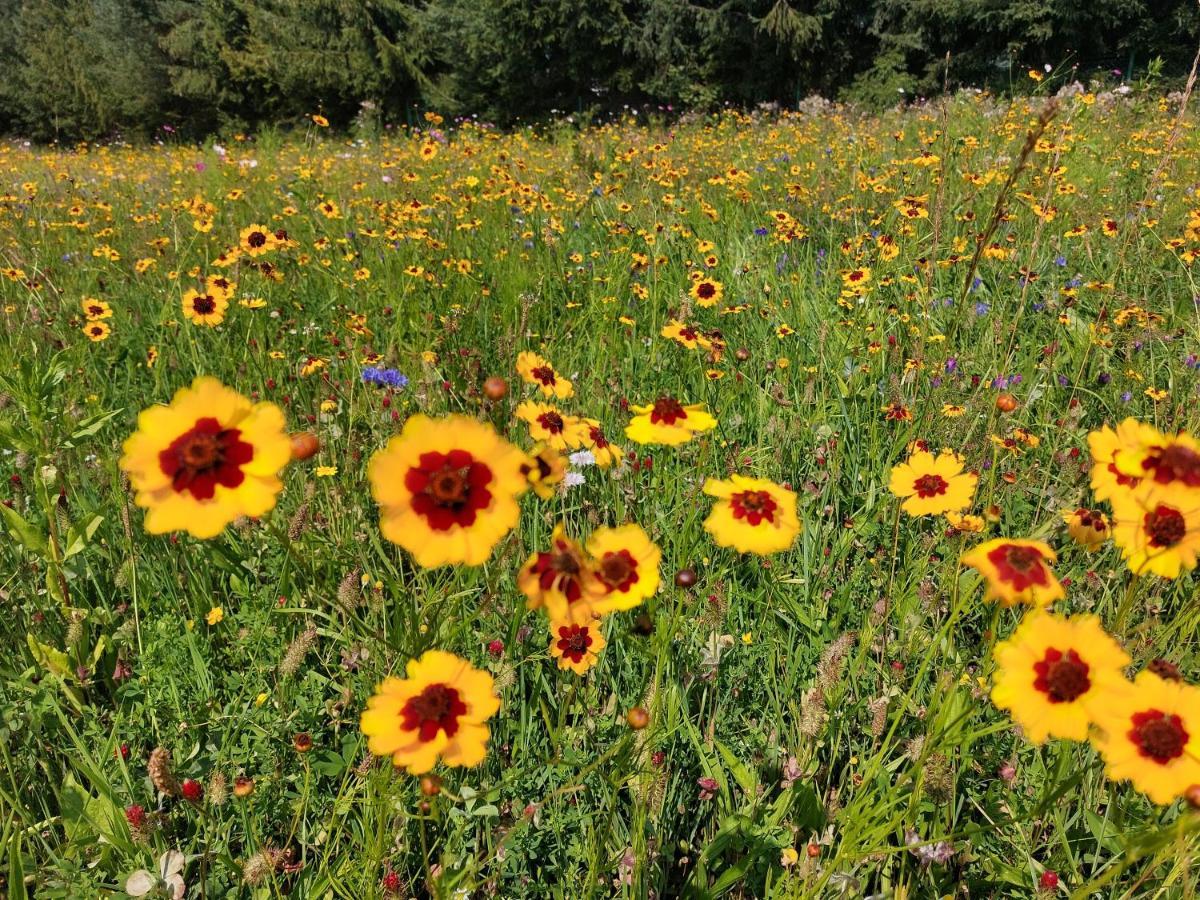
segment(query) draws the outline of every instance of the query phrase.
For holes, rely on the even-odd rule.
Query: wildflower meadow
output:
[[[0,876],[6,898],[1195,897],[1200,836],[1200,607],[1194,570],[1200,550],[1200,197],[1200,146],[1191,91],[1043,86],[1036,69],[1022,98],[968,91],[876,114],[813,100],[798,109],[555,122],[506,130],[427,113],[412,126],[358,139],[338,132],[316,111],[294,129],[194,143],[0,144]]]

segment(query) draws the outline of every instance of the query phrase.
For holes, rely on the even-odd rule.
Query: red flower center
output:
[[[1085,508],[1080,508],[1076,510],[1076,514],[1079,518],[1079,523],[1082,528],[1089,528],[1098,532],[1104,532],[1107,528],[1101,512],[1097,511],[1092,511]]]
[[[551,367],[543,365],[536,367],[531,370],[531,376],[545,386],[550,386],[556,384],[556,374]]]
[[[445,532],[454,526],[469,527],[475,523],[478,512],[490,504],[492,495],[488,488],[492,480],[492,472],[488,466],[478,461],[467,451],[455,449],[445,454],[435,451],[422,454],[417,465],[409,469],[405,477],[405,485],[412,495],[412,508],[425,519],[430,528]]]
[[[205,417],[197,420],[191,429],[178,437],[166,448],[159,453],[159,463],[161,471],[172,479],[172,487],[177,492],[189,491],[196,500],[212,500],[217,485],[232,488],[238,487],[245,477],[241,467],[254,458],[254,446],[240,439],[240,429],[223,429],[216,418]]]
[[[988,553],[988,559],[996,568],[998,577],[1003,581],[1011,584],[1014,590],[1020,592],[1034,585],[1043,586],[1049,584],[1049,575],[1040,552],[1037,548],[1012,544],[1002,544]]]
[[[589,433],[589,438],[596,449],[604,449],[610,445],[602,429],[597,426],[592,426]]]
[[[686,341],[694,341],[699,337],[697,330],[690,326],[686,326],[681,328],[678,335]]]
[[[561,415],[556,411],[550,411],[541,414],[536,421],[548,432],[552,434],[559,434],[563,432],[564,428],[564,421]]]
[[[1155,482],[1165,484],[1175,481],[1182,482],[1189,487],[1200,486],[1200,454],[1184,446],[1177,444],[1172,444],[1148,456],[1142,463],[1144,469],[1152,473]]]
[[[1127,475],[1119,470],[1113,461],[1107,464],[1107,470],[1115,479],[1118,485],[1129,487],[1136,486],[1141,480],[1136,477]]]
[[[105,310],[101,307],[96,305],[89,305],[87,313],[88,315],[97,316],[103,314]]]
[[[435,738],[439,730],[444,732],[447,738],[451,738],[457,733],[459,726],[458,719],[467,712],[467,706],[463,703],[457,690],[444,684],[433,684],[428,686],[419,694],[409,699],[401,709],[400,713],[403,719],[402,728],[410,731],[419,730],[419,737],[422,742],[428,742]]]
[[[193,298],[193,309],[197,314],[206,315],[213,313],[216,307],[216,303],[213,297],[209,295],[203,295]]]
[[[1138,748],[1140,755],[1163,765],[1183,755],[1184,749],[1189,739],[1189,735],[1178,715],[1168,714],[1156,709],[1151,709],[1134,714],[1131,718],[1132,729],[1126,735]]]
[[[247,245],[255,249],[263,247],[267,242],[266,235],[260,231],[252,231],[247,238]]]
[[[745,519],[746,523],[753,526],[757,526],[764,520],[771,523],[775,522],[775,512],[779,506],[767,491],[745,491],[730,496],[730,503],[734,518],[738,520]]]
[[[566,625],[558,628],[559,636],[557,646],[563,656],[578,664],[587,654],[593,642],[587,627],[579,625]]]
[[[1090,689],[1089,667],[1072,648],[1064,652],[1054,648],[1048,648],[1042,660],[1035,663],[1034,668],[1036,676],[1034,687],[1046,694],[1051,703],[1072,702]]]
[[[1182,514],[1173,508],[1160,504],[1155,510],[1146,514],[1144,520],[1144,531],[1150,538],[1150,544],[1154,547],[1170,547],[1182,540],[1186,532],[1186,523]]]
[[[916,479],[914,483],[914,487],[919,497],[924,499],[945,494],[949,486],[947,481],[938,474],[926,474]]]
[[[583,561],[577,548],[567,540],[560,538],[555,540],[550,551],[538,553],[529,569],[530,573],[538,576],[538,584],[543,591],[558,590],[569,603],[575,603],[582,595],[582,575],[584,571]]]
[[[696,294],[698,298],[707,300],[715,296],[716,290],[715,286],[709,282],[701,282],[697,287]]]
[[[655,401],[651,414],[651,423],[658,424],[672,425],[678,420],[687,419],[687,412],[677,400],[669,397],[662,397]]]
[[[610,592],[616,590],[627,592],[633,584],[637,583],[639,579],[636,560],[628,550],[623,549],[616,552],[607,552],[599,563],[598,575],[608,588]]]

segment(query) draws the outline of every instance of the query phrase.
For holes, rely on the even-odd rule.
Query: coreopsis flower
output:
[[[595,463],[600,469],[606,469],[619,462],[624,454],[622,448],[610,442],[607,438],[600,422],[594,419],[585,418],[581,420],[587,428],[587,439],[583,447],[591,452]]]
[[[94,322],[113,317],[113,312],[111,307],[107,302],[91,297],[85,297],[81,302],[82,311],[88,322]]]
[[[957,531],[963,533],[982,533],[985,527],[985,520],[980,516],[953,512],[949,512],[945,516],[948,524]]]
[[[528,481],[529,485],[540,498],[545,499],[552,498],[558,486],[564,479],[567,473],[567,459],[557,450],[548,444],[540,443],[532,449],[527,459],[522,465],[522,471]]]
[[[601,620],[597,618],[590,618],[581,622],[564,622],[552,621],[551,626],[551,640],[549,649],[552,657],[556,659],[560,669],[573,671],[576,675],[583,675],[596,664],[601,650],[607,645],[601,630]]]
[[[278,245],[278,241],[274,233],[264,226],[257,224],[252,224],[241,230],[239,237],[239,246],[241,250],[251,257],[256,257],[269,252]]]
[[[724,288],[722,282],[702,277],[694,280],[689,292],[690,296],[702,307],[711,307],[717,304],[723,296]]]
[[[205,292],[215,297],[227,300],[231,298],[237,289],[237,283],[220,274],[214,274],[206,277],[205,282]]]
[[[90,321],[83,326],[82,330],[91,342],[98,343],[107,339],[111,334],[111,328],[106,322],[100,321]]]
[[[367,469],[373,495],[381,509],[380,527],[384,537],[409,551],[418,565],[428,568],[449,564],[479,565],[486,561],[496,544],[518,523],[519,515],[518,499],[528,485],[522,467],[527,460],[523,452],[497,435],[491,426],[458,414],[436,419],[419,414],[408,418],[402,432],[373,456]]]
[[[648,406],[633,406],[634,417],[624,431],[630,439],[640,444],[657,444],[676,446],[690,441],[695,434],[711,430],[718,422],[701,404],[684,405],[674,398],[663,396]]]
[[[213,538],[228,524],[241,516],[258,517],[272,510],[283,484],[277,476],[291,458],[291,445],[282,411],[272,403],[254,403],[211,377],[199,377],[188,387],[177,391],[169,406],[153,406],[139,414],[137,431],[124,442],[120,466],[130,478],[137,505],[147,509],[145,528],[152,534],[183,530],[198,538]]]
[[[476,766],[484,760],[490,733],[485,722],[500,709],[500,699],[495,695],[492,675],[471,666],[469,662],[445,651],[431,650],[406,665],[406,678],[387,677],[368,701],[360,721],[361,730],[367,737],[370,752],[379,756],[390,756],[396,768],[404,767],[411,775],[420,775],[433,769],[439,759],[448,767]]]
[[[889,489],[896,496],[905,498],[901,508],[910,516],[939,515],[951,512],[960,512],[968,507],[972,502],[978,479],[976,475],[963,472],[963,460],[952,451],[944,450],[936,457],[924,450],[918,450],[911,455],[907,461],[896,466],[891,471]]]
[[[688,349],[694,349],[698,347],[708,349],[712,347],[712,341],[695,327],[672,319],[660,331],[661,336],[671,339]]]
[[[517,586],[527,598],[527,606],[530,610],[545,606],[554,621],[579,620],[593,615],[585,596],[585,586],[591,577],[592,562],[580,544],[567,536],[561,523],[554,528],[548,550],[534,552],[517,573]]]
[[[1066,619],[1036,609],[1027,615],[1010,638],[998,644],[993,653],[998,667],[991,696],[997,707],[1008,711],[1033,743],[1041,744],[1049,737],[1077,740],[1087,740],[1091,718],[1087,704],[1098,697],[1102,703],[1105,691],[1124,682],[1123,668],[1129,664],[1130,658],[1113,638],[1106,633],[1097,617],[1089,615]]]
[[[1113,538],[1132,572],[1137,575],[1154,574],[1174,580],[1183,571],[1195,568],[1200,548],[1200,492],[1181,489],[1174,491],[1174,500],[1154,499],[1163,495],[1160,489],[1143,484],[1128,494],[1113,498]]]
[[[734,474],[728,481],[707,479],[703,487],[703,492],[718,499],[704,523],[705,528],[719,546],[730,547],[742,553],[770,554],[789,549],[802,529],[796,512],[797,498],[795,493],[769,480],[750,478]]]
[[[993,599],[1007,606],[1023,603],[1045,606],[1065,596],[1062,586],[1048,564],[1056,560],[1056,553],[1043,542],[1030,540],[997,538],[978,545],[962,557],[961,564],[977,569],[987,584],[985,599]]]
[[[1090,483],[1096,499],[1102,501],[1128,495],[1140,482],[1140,477],[1129,474],[1117,465],[1117,458],[1124,448],[1136,447],[1137,422],[1133,419],[1127,419],[1114,430],[1107,425],[1088,434],[1089,449],[1093,460]]]
[[[1108,517],[1100,510],[1093,510],[1082,507],[1072,511],[1064,511],[1062,515],[1069,534],[1078,545],[1089,552],[1099,549],[1109,537],[1110,531]]]
[[[587,438],[588,427],[577,417],[563,412],[553,405],[531,401],[523,401],[515,411],[517,417],[527,423],[532,440],[547,443],[559,451],[583,447]]]
[[[558,374],[551,364],[535,353],[526,351],[517,355],[517,371],[525,383],[538,386],[545,398],[553,397],[562,400],[570,397],[574,394],[572,382]]]
[[[1200,494],[1200,442],[1185,433],[1166,435],[1151,425],[1130,418],[1121,423],[1116,432],[1121,443],[1112,460],[1120,474],[1139,479],[1138,485],[1146,500],[1167,499],[1177,503],[1179,491],[1194,491]]]
[[[602,527],[592,533],[586,543],[586,548],[593,561],[591,576],[585,584],[588,602],[594,612],[601,615],[615,611],[633,608],[655,593],[660,583],[661,551],[638,524],[630,523],[614,528]]]
[[[227,298],[221,296],[190,289],[184,294],[181,303],[183,317],[197,326],[216,327],[224,321],[225,312],[229,304]]]
[[[1089,710],[1099,730],[1093,738],[1094,745],[1105,761],[1108,777],[1113,781],[1128,780],[1156,804],[1168,804],[1200,782],[1200,688],[1181,682],[1167,680],[1145,670],[1133,680],[1106,691],[1089,704]]]

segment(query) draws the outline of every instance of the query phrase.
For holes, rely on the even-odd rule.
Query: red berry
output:
[[[193,803],[198,803],[203,799],[204,793],[204,788],[198,781],[191,779],[185,779],[182,784],[182,793],[184,798]]]
[[[1042,890],[1053,890],[1057,888],[1059,882],[1059,878],[1056,872],[1052,870],[1046,870],[1041,875],[1039,879],[1039,885]]]
[[[146,821],[146,810],[140,805],[134,804],[125,808],[125,816],[129,825],[135,828],[143,827]]]
[[[488,643],[488,652],[494,657],[499,658],[503,654],[505,646],[502,640],[498,639],[494,639]]]

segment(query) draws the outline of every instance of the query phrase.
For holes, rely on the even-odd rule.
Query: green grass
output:
[[[981,536],[948,533],[944,520],[900,518],[887,475],[914,439],[957,450],[982,474],[973,512],[997,507],[987,534],[1044,538],[1058,549],[1068,611],[1096,611],[1141,666],[1162,655],[1195,678],[1200,617],[1191,580],[1132,579],[1112,545],[1091,556],[1069,544],[1059,513],[1090,500],[1086,432],[1133,414],[1165,429],[1196,429],[1197,289],[1182,250],[1200,164],[1192,119],[1175,133],[1176,106],[1149,97],[1065,101],[1006,197],[992,239],[1012,255],[971,259],[1042,102],[969,98],[882,117],[737,117],[500,135],[465,127],[424,160],[419,136],[358,145],[324,133],[230,144],[224,163],[211,147],[0,148],[0,385],[0,498],[12,505],[0,551],[0,869],[10,898],[120,896],[127,877],[173,847],[186,854],[189,896],[375,898],[387,868],[401,875],[407,896],[923,896],[1030,897],[1043,870],[1058,872],[1060,896],[1193,897],[1197,818],[1183,805],[1159,809],[1129,786],[1110,784],[1088,744],[1028,745],[987,698],[992,646],[1021,616],[982,602],[978,579],[956,562]],[[474,414],[528,448],[514,361],[521,349],[538,350],[577,385],[563,409],[600,419],[612,439],[654,462],[614,477],[587,467],[585,483],[546,501],[525,497],[521,523],[482,568],[421,570],[381,537],[365,464],[411,412]],[[203,374],[283,406],[291,428],[321,435],[318,457],[289,467],[275,512],[206,542],[147,535],[116,465],[138,413]],[[457,652],[495,675],[503,702],[482,767],[442,771],[446,788],[423,812],[417,780],[367,757],[357,718],[376,683],[429,647]],[[548,656],[545,617],[526,610],[513,573],[562,520],[577,538],[599,525],[637,521],[663,549],[663,587],[643,608],[607,619],[608,647],[586,678],[559,671]],[[737,471],[792,484],[805,528],[793,549],[766,562],[715,547],[704,530],[703,480]],[[665,393],[709,405],[720,428],[678,449],[635,447],[623,439],[627,410]],[[262,297],[263,309],[231,305],[221,328],[199,329],[180,317],[180,294],[215,272],[236,273],[237,297]],[[212,264],[252,221],[287,230],[298,246],[268,256],[282,278]],[[202,809],[156,795],[145,763],[158,745],[210,792]],[[658,335],[680,314],[723,335],[730,351],[717,363]],[[696,243],[710,240],[726,295],[718,308],[694,310],[685,293],[704,257]],[[389,396],[359,380],[369,350],[411,379]],[[81,333],[83,296],[112,304],[111,337],[93,344]],[[243,865],[266,847],[288,851],[293,868],[244,885]],[[925,866],[906,845],[906,833],[954,845],[950,861]],[[211,803],[217,775],[255,779],[252,797]],[[1013,457],[992,444],[1021,426],[1041,444]],[[211,232],[198,232],[183,203],[198,195],[214,205]],[[871,267],[866,295],[844,299],[839,272]],[[781,244],[770,211],[784,209],[808,236]],[[1016,412],[996,412],[996,377],[1015,377]],[[155,816],[147,836],[132,834],[123,810],[138,803]],[[311,627],[317,635],[296,666],[280,666],[290,644]],[[490,374],[510,379],[510,396],[493,404],[480,391]],[[929,217],[905,219],[894,201],[924,195]],[[882,408],[895,401],[911,410],[912,422],[887,421]],[[624,712],[642,704],[650,727],[631,732]],[[884,259],[875,235],[895,237],[900,254]],[[682,567],[699,573],[691,590],[672,584]],[[1050,222],[1033,214],[1029,202],[1058,207]],[[342,219],[319,214],[323,197],[337,201]],[[292,749],[298,732],[314,737],[310,754]],[[367,335],[346,328],[351,314],[365,315]],[[940,161],[913,165],[923,146]],[[309,356],[328,365],[302,377]]]

